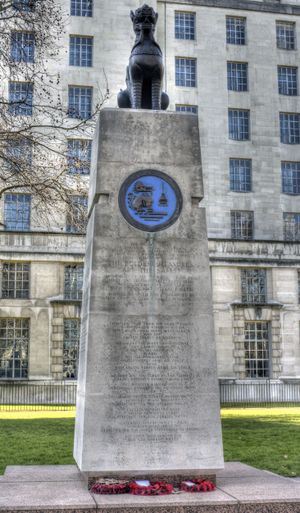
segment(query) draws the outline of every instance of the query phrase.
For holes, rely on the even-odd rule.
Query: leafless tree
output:
[[[67,140],[74,138],[92,138],[96,116],[101,106],[108,96],[108,89],[102,94],[99,87],[93,109],[87,119],[81,119],[76,110],[70,114],[62,101],[60,77],[53,63],[59,55],[59,39],[64,30],[67,15],[62,10],[56,0],[0,0],[0,187],[0,198],[7,194],[19,192],[32,194],[35,209],[39,217],[49,220],[54,213],[63,209],[69,212],[68,222],[80,231],[83,227],[83,215],[86,205],[79,199],[86,194],[86,184],[81,174],[86,152],[90,151],[82,140],[79,159],[69,154]]]

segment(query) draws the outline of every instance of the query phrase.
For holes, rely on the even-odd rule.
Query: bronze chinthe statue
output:
[[[162,57],[162,52],[154,37],[154,33],[158,15],[151,6],[145,5],[130,14],[136,36],[135,44],[133,46],[126,75],[126,82],[127,88],[118,94],[118,106],[121,108],[150,109],[155,110],[167,109],[169,102],[168,95],[162,91],[162,84],[164,69]]]

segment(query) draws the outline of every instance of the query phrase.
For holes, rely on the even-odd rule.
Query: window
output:
[[[69,64],[75,66],[87,67],[91,67],[92,65],[93,37],[75,36],[70,36],[70,53]]]
[[[30,263],[20,263],[4,262],[2,269],[2,298],[12,298],[14,299],[18,298],[25,299],[29,298],[29,283]]]
[[[300,239],[300,213],[284,213],[283,215],[284,227],[284,240],[293,241],[299,241]]]
[[[78,357],[79,346],[80,332],[80,323],[79,319],[64,319],[64,331],[63,354],[63,375],[64,379],[77,379]]]
[[[266,378],[270,377],[269,360],[269,322],[245,322],[245,340],[244,344],[245,352],[245,368],[246,378]]]
[[[246,18],[234,17],[228,16],[226,19],[226,34],[227,44],[246,45]]]
[[[90,173],[92,142],[91,140],[77,139],[69,139],[68,142],[68,172],[72,174],[88,174]]]
[[[289,194],[300,194],[300,162],[281,162],[282,180],[282,192]]]
[[[266,269],[245,269],[241,271],[242,295],[242,303],[258,304],[262,304],[266,303]]]
[[[0,318],[0,378],[5,379],[24,379],[28,378],[28,357],[29,335],[29,319],[5,318]]]
[[[300,144],[300,115],[295,113],[280,113],[280,137],[281,143],[288,144]]]
[[[291,96],[296,96],[298,93],[297,77],[298,71],[298,67],[294,67],[278,66],[278,84],[279,94]]]
[[[248,91],[248,63],[228,62],[227,65],[227,74],[228,90],[237,91]]]
[[[251,169],[252,167],[250,159],[230,159],[230,190],[236,192],[250,192],[252,187],[251,186]]]
[[[4,224],[6,230],[23,231],[30,230],[31,197],[31,195],[27,194],[21,194],[9,193],[5,194],[4,201]]]
[[[92,17],[93,13],[93,1],[91,0],[71,0],[71,15],[74,16],[81,16]]]
[[[249,140],[249,124],[250,112],[247,110],[237,110],[229,109],[228,113],[229,135],[230,139],[242,141],[243,140]]]
[[[184,58],[176,57],[175,61],[176,67],[176,86],[191,87],[196,87],[196,59],[190,58]]]
[[[176,112],[184,112],[196,114],[198,113],[198,107],[195,105],[191,105],[177,104],[176,107]]]
[[[64,290],[64,295],[65,299],[74,300],[82,300],[83,272],[83,264],[76,264],[74,265],[65,265],[64,282],[65,283]]]
[[[244,240],[249,240],[253,239],[254,223],[254,216],[252,211],[231,211],[231,236],[233,239]]]
[[[69,86],[69,117],[72,118],[87,119],[91,117],[92,111],[92,87]]]
[[[21,11],[27,12],[34,11],[35,9],[35,1],[37,0],[13,0],[12,4],[15,9]]]
[[[7,140],[6,153],[7,163],[10,168],[12,172],[18,172],[27,167],[30,167],[32,162],[32,141],[23,137],[16,137]]]
[[[28,82],[9,82],[9,113],[15,116],[27,115],[26,116],[32,115],[33,89],[33,84]]]
[[[288,50],[293,50],[296,48],[295,25],[295,23],[280,21],[276,21],[277,48]]]
[[[85,231],[87,222],[87,210],[88,200],[86,196],[71,196],[71,202],[69,206],[69,210],[67,214],[67,220],[66,231],[70,233],[81,233]]]
[[[11,60],[15,62],[21,62],[34,63],[35,38],[33,33],[25,32],[12,32],[11,37]]]
[[[195,40],[195,13],[176,11],[175,14],[175,38],[178,39]]]

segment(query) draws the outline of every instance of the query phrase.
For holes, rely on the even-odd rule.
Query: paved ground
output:
[[[217,474],[217,490],[213,492],[196,494],[182,493],[161,497],[137,497],[129,495],[109,496],[90,494],[82,477],[76,466],[69,465],[51,466],[9,466],[0,480],[0,512],[56,512],[64,510],[74,513],[107,513],[109,509],[111,513],[253,513],[300,513],[300,478],[293,479],[281,477],[266,471],[261,471],[244,464],[234,462],[225,464],[225,469]]]

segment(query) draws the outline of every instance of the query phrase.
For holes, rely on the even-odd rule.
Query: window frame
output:
[[[7,350],[8,345],[7,341],[12,340],[12,351],[15,353],[16,351],[13,347],[18,343],[22,343],[22,338],[24,338],[23,332],[27,333],[27,337],[25,340],[26,358],[16,358],[15,354],[12,359],[12,375],[10,376],[7,375],[8,365],[3,367],[6,371],[5,375],[2,375],[1,366],[0,362],[0,380],[28,380],[29,378],[30,366],[29,368],[30,356],[30,338],[31,333],[30,318],[20,317],[0,317],[0,348],[4,346]],[[24,368],[24,376],[20,371],[20,376],[15,375],[17,367],[16,366],[16,362],[18,359],[20,362],[20,369],[22,369],[21,361],[27,362],[27,364]],[[13,330],[13,337],[8,337],[10,330]],[[18,338],[15,331],[20,330],[20,335]],[[3,331],[6,331],[7,335],[2,337]],[[13,320],[13,327],[8,326]],[[6,326],[4,326],[4,321],[6,321]],[[6,340],[5,344],[1,342]],[[25,325],[27,320],[27,326]],[[1,363],[2,359],[1,357],[0,361]]]
[[[281,191],[283,194],[294,195],[292,196],[300,195],[300,162],[296,161],[281,161],[281,179],[282,187]],[[298,165],[298,169],[293,169],[291,166],[290,169],[284,167],[284,165]],[[287,176],[289,171],[291,171],[291,176]],[[293,177],[293,172],[294,171],[297,176]],[[293,190],[294,186],[295,182],[295,191]]]
[[[90,175],[91,166],[92,144],[92,139],[87,139],[71,138],[67,140],[67,152],[68,170],[68,174],[72,175],[74,174],[83,175],[85,176]],[[86,158],[83,157],[86,152]],[[72,156],[72,150],[74,151]]]
[[[31,215],[32,195],[25,193],[10,193],[4,193],[4,221],[5,231],[12,231],[14,232],[21,231],[23,232],[30,231],[31,227]],[[24,201],[22,203],[24,204],[29,203],[28,211],[28,215],[25,219],[28,219],[28,224],[25,225],[24,214],[22,213],[21,221],[18,220],[18,214],[20,210],[18,207],[18,200],[15,207],[16,215],[16,219],[15,223],[17,226],[20,221],[21,227],[16,226],[15,228],[7,228],[6,226],[8,222],[12,222],[9,218],[7,221],[7,212],[9,212],[8,196],[17,196],[18,198],[22,196],[30,197],[28,202]]]
[[[175,10],[174,13],[174,36],[175,40],[196,41],[196,12],[191,11],[179,10]],[[193,19],[193,30],[190,32],[193,33],[193,37],[181,37],[177,37],[178,32],[176,32],[176,29],[179,24],[177,26],[176,21],[176,17],[179,15],[183,15],[183,18],[188,15]],[[179,32],[185,34],[183,35],[186,36],[186,22],[184,22],[184,24],[183,29]]]
[[[300,144],[300,113],[286,112],[279,112],[280,138],[280,144],[289,144],[293,145],[296,144]],[[298,118],[297,122],[298,126],[298,134],[294,129],[294,133],[292,133],[291,126],[291,122],[295,123],[295,120],[290,119],[291,115]],[[285,137],[285,134],[287,134],[288,138]],[[288,126],[284,126],[285,123]],[[283,118],[285,115],[285,119]]]
[[[15,117],[20,116],[32,116],[33,112],[34,82],[18,81],[13,80],[9,82],[9,89],[8,87],[9,101],[8,108],[9,114]],[[13,91],[13,86],[15,87],[25,85],[26,83],[28,87],[26,92],[24,91],[25,96],[22,100],[23,91]],[[17,95],[20,95],[20,100],[17,99]]]
[[[227,61],[227,85],[228,91],[241,92],[249,92],[249,79],[248,66],[248,62],[236,61]],[[245,66],[245,77],[242,78],[238,76],[238,71],[236,68],[236,76],[230,75],[230,73],[229,66],[233,66],[231,65],[240,66]],[[245,87],[239,87],[239,80],[241,80],[241,83],[245,82]],[[235,81],[232,85],[231,81]],[[232,87],[233,84],[236,87]]]
[[[189,57],[175,56],[175,87],[192,88],[197,88],[197,58]],[[191,64],[193,62],[195,66],[193,71],[192,66],[187,79],[187,73],[186,64],[188,60]],[[185,65],[184,72],[183,71],[182,61],[185,61]],[[184,78],[184,83],[182,83],[182,75]],[[194,80],[192,79],[194,74]],[[187,84],[190,83],[190,85]]]
[[[277,65],[278,86],[278,94],[283,96],[294,97],[298,96],[298,91],[299,87],[298,82],[298,68],[299,67],[295,66]],[[290,70],[294,70],[295,72],[295,84],[296,85],[292,84],[292,90],[295,90],[295,93],[291,94],[288,92],[290,84],[289,83],[289,79],[288,75],[286,75],[287,79],[286,85],[280,76],[280,70],[284,70],[282,69]],[[281,91],[281,86],[282,84],[287,86],[286,87],[287,92],[284,92],[284,87]]]
[[[267,275],[267,271],[265,268],[257,267],[247,268],[241,268],[241,300],[243,304],[258,305],[263,305],[267,304],[268,292]],[[257,290],[254,290],[257,286],[258,290],[260,286],[262,287],[263,291]],[[255,273],[257,273],[257,277],[255,277]],[[254,281],[257,280],[257,283]]]
[[[180,112],[197,115],[198,113],[198,107],[197,105],[187,104],[175,104],[175,112]],[[190,110],[185,109],[187,108],[190,109]],[[193,112],[192,110],[193,108],[194,110]]]
[[[2,261],[1,282],[1,299],[30,299],[31,270],[30,262],[18,261]],[[18,287],[18,283],[22,284]]]
[[[244,109],[228,108],[228,136],[229,140],[238,141],[242,142],[243,141],[251,141],[251,117],[249,109]],[[242,114],[243,112],[244,116],[247,113],[247,131],[243,129],[246,127],[245,123],[246,115],[244,120],[239,116],[233,114]],[[244,133],[248,136],[243,136]]]
[[[247,44],[247,18],[243,16],[238,16],[226,15],[226,43],[227,45],[231,44],[239,46],[246,46]],[[235,37],[233,38],[228,37],[229,33],[233,31],[229,30],[228,24],[228,20],[243,21],[244,27],[243,25],[244,32],[243,39],[242,37],[238,38],[236,34],[237,30],[235,26]],[[245,42],[237,42],[238,40],[239,39]]]
[[[246,320],[244,326],[244,350],[245,372],[246,379],[269,379],[272,375],[272,351],[271,328],[271,321],[250,321]],[[247,365],[247,362],[255,362],[255,375],[253,375],[253,367],[251,370],[251,365]],[[255,358],[247,358],[246,353],[255,354]],[[263,370],[263,375],[259,375],[259,362],[261,362],[261,370]],[[257,327],[259,324],[264,328],[260,330],[260,334],[259,337]],[[249,336],[247,340],[247,331],[249,334],[254,333],[254,337]],[[250,325],[255,326],[255,330],[250,330]],[[264,332],[267,333],[267,338],[262,337]],[[266,342],[266,346],[265,350],[262,345]],[[256,357],[260,354],[261,358]],[[254,347],[252,347],[254,342]]]
[[[73,264],[64,264],[64,299],[71,301],[81,301],[82,299],[83,274],[84,270],[84,263],[75,263]],[[75,273],[69,272],[72,268]]]
[[[237,193],[248,193],[252,192],[252,159],[246,158],[239,158],[229,157],[229,191]],[[249,163],[249,168],[239,166],[233,167],[232,164],[237,162],[241,163],[239,162]],[[240,184],[239,188],[234,188],[234,183]],[[248,171],[249,173],[248,181],[246,174]],[[246,183],[249,184],[249,188],[246,188]],[[245,185],[243,189],[241,185],[244,183]],[[241,180],[241,174],[245,174],[244,175]],[[240,172],[240,176],[238,176],[238,172]]]
[[[32,31],[25,31],[17,30],[11,32],[10,39],[10,58],[11,62],[20,63],[20,62],[33,64],[35,61],[35,33]],[[20,39],[24,39],[24,36],[32,36],[31,44],[28,44],[29,52],[24,51],[25,46],[22,40],[20,43],[16,38],[15,39],[16,35],[20,35],[23,37]]]
[[[80,336],[80,318],[63,318],[64,324],[63,347],[63,380],[68,380],[72,381],[77,379],[78,377],[79,350]],[[77,328],[77,334],[75,342],[75,347],[71,349],[76,353],[76,358],[72,357],[66,355],[66,352],[71,348],[67,348],[66,345],[67,342],[73,342],[72,335],[68,340],[65,334],[71,332],[72,328],[70,326],[67,330],[67,324],[71,324],[72,322],[76,322]],[[74,366],[75,369],[74,376],[68,376],[64,375],[68,372],[67,368],[66,358],[68,358]]]
[[[276,20],[275,25],[276,23],[276,43],[277,49],[282,50],[289,51],[293,51],[297,50],[297,45],[296,26],[296,22],[293,22],[285,20]],[[287,47],[287,45],[280,45],[279,42],[279,38],[278,29],[280,25],[291,26],[293,27],[293,39],[294,43],[293,47]],[[286,34],[285,37],[286,39]]]
[[[284,241],[296,242],[300,242],[300,212],[283,212],[283,237]],[[291,225],[287,225],[286,220],[288,216],[291,216],[298,217],[297,221],[293,224],[295,224],[293,233],[291,238],[288,235],[288,229],[292,228],[292,223],[289,224]]]
[[[86,0],[87,3],[89,2],[91,4],[91,8],[90,10],[86,9],[86,12],[90,12],[90,14],[82,14],[83,10],[84,11],[83,7],[83,3],[85,0],[71,0],[70,3],[70,16],[82,17],[86,17],[89,18],[93,17],[93,13],[94,9],[93,0]],[[74,3],[74,8],[75,12],[80,12],[80,14],[79,14],[72,12],[72,9]],[[78,10],[78,7],[76,6],[76,2],[80,2],[80,6]]]
[[[72,202],[68,205],[68,209],[66,215],[66,233],[85,233],[87,224],[88,200],[88,195],[70,195],[71,201]]]
[[[255,229],[254,220],[254,211],[246,210],[231,210],[230,212],[231,230],[231,239],[234,240],[254,240],[254,227]],[[247,230],[251,232],[249,236],[245,235],[244,237],[242,231],[246,229],[241,224],[241,228],[240,230],[241,234],[240,236],[234,235],[234,233],[236,234],[238,228],[236,224],[233,224],[237,221],[233,218],[235,214],[246,214],[246,213],[250,214],[249,218],[251,223],[250,227],[251,228],[247,227]],[[242,223],[242,219],[241,218],[240,223]]]
[[[93,86],[68,85],[68,117],[71,119],[77,119],[86,120],[91,119],[93,112]],[[82,94],[76,96],[79,98],[77,106],[75,89],[76,89],[82,93],[83,90],[90,91],[90,95],[86,97],[84,101],[82,100],[83,96]],[[70,104],[71,97],[70,94],[72,89],[74,93],[73,98],[74,98],[73,105]],[[90,103],[88,105],[87,98]],[[85,108],[83,111],[83,105]]]
[[[69,66],[75,67],[92,68],[93,66],[93,62],[94,36],[79,35],[75,34],[69,34]],[[91,45],[83,44],[83,40],[90,41]],[[77,49],[80,52],[77,56]]]

